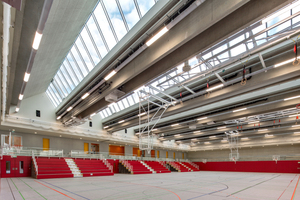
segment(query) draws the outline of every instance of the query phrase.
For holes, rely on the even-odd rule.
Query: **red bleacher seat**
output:
[[[52,158],[38,157],[40,158],[36,158],[36,160],[38,168],[38,172],[37,179],[56,178],[66,178],[73,177],[73,175],[64,159],[63,158],[59,159],[60,158]]]
[[[128,161],[129,164],[132,165],[133,169],[132,174],[151,174],[152,172],[139,161]]]
[[[169,170],[157,161],[144,161],[147,165],[153,169],[156,173],[170,173],[171,171]]]
[[[86,159],[74,159],[74,161],[84,177],[89,176],[103,176],[114,175],[114,173],[110,171],[106,165],[104,164],[102,160],[90,159],[92,160]]]

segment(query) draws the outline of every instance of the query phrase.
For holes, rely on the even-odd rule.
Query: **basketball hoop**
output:
[[[207,163],[207,159],[202,159],[202,161],[205,165]]]
[[[12,146],[16,149],[17,153],[21,153],[19,152],[21,151],[23,146],[21,145],[14,145],[16,146]]]
[[[140,135],[139,142],[139,149],[142,150],[147,150],[148,153],[150,154],[150,153],[153,148],[153,142],[155,138],[154,135]]]
[[[273,155],[272,158],[276,163],[277,165],[277,161],[280,160],[280,155]]]

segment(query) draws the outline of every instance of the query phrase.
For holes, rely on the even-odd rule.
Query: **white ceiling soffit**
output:
[[[30,97],[41,93],[45,92],[51,80],[56,73],[78,34],[93,10],[98,0],[54,0],[45,27],[41,43],[37,52],[31,73],[30,80],[27,84],[24,94],[24,98]]]

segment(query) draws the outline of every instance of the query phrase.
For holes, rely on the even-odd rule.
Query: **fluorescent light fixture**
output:
[[[295,117],[299,115],[297,114],[293,115],[289,115],[289,117]]]
[[[260,123],[259,122],[261,121],[251,121],[253,122],[248,122],[248,124]]]
[[[19,100],[22,100],[23,99],[23,95],[21,93],[19,96]]]
[[[198,121],[203,120],[208,118],[206,117],[202,117],[204,118],[199,118],[197,119]]]
[[[177,134],[173,136],[177,137],[181,137],[181,135],[179,134]]]
[[[278,16],[297,6],[300,4],[300,1],[298,1],[294,3],[289,5],[289,6],[286,7],[281,10],[280,10],[277,12],[263,19],[262,22],[263,24],[268,22]]]
[[[152,131],[157,131],[157,129],[152,129]]]
[[[180,124],[172,124],[171,126],[173,127],[174,126],[178,126]]]
[[[68,112],[72,110],[73,108],[74,107],[69,107],[67,110]]]
[[[240,139],[244,140],[248,140],[250,138],[246,137],[244,137]]]
[[[141,116],[146,115],[146,112],[142,113],[137,116]]]
[[[41,34],[37,32],[36,31],[35,35],[32,47],[33,47],[33,49],[37,50],[39,48],[39,44],[40,44],[42,38],[42,34]]]
[[[146,42],[146,45],[149,46],[152,44],[167,32],[168,32],[168,28],[166,27],[165,27],[161,30],[149,40]]]
[[[291,127],[299,127],[300,125],[294,125]]]
[[[223,140],[220,141],[222,142],[227,142],[228,140],[227,139],[223,139]]]
[[[58,115],[57,120],[61,119],[61,116],[59,116]]]
[[[294,134],[299,135],[300,135],[300,132],[294,132]]]
[[[81,137],[80,139],[82,139]]]
[[[240,108],[242,109],[234,110],[233,111],[233,112],[237,112],[245,110],[247,110],[247,108]]]
[[[201,134],[201,131],[194,131],[193,133],[196,135]]]
[[[212,138],[216,138],[216,136],[210,136],[209,138],[214,139]]]
[[[204,144],[210,144],[210,142],[204,142]]]
[[[207,92],[210,91],[220,88],[224,86],[224,84],[219,84],[221,85],[218,85],[214,87],[210,88],[206,90]]]
[[[114,69],[113,71],[108,74],[104,79],[107,81],[108,80],[117,73],[116,72]]]
[[[117,123],[122,123],[126,121],[124,120],[122,120]]]
[[[269,129],[260,129],[257,131],[267,131]]]
[[[217,127],[217,129],[223,129],[228,127],[224,126],[222,127]]]
[[[62,137],[61,134],[60,137]]]
[[[265,137],[273,137],[274,135],[269,134],[265,134]]]
[[[290,59],[280,63],[274,65],[274,68],[276,68],[284,65],[292,62],[296,59],[294,58],[292,59]]]
[[[19,112],[19,108],[17,107],[15,110],[15,112]]]
[[[291,98],[285,98],[284,101],[291,100],[293,99],[300,98],[300,94],[299,96],[289,97]]]
[[[110,126],[105,126],[104,129],[108,128]]]
[[[82,99],[84,99],[89,96],[89,93],[85,93],[81,98]]]
[[[96,113],[94,113],[90,115],[92,117],[96,115]]]
[[[25,72],[24,78],[24,82],[28,82],[30,75],[29,73]]]

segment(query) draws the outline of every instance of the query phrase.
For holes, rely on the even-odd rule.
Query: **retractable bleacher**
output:
[[[114,175],[114,173],[110,171],[106,165],[104,164],[102,160],[90,159],[74,159],[74,161],[84,177],[91,176],[107,176]]]
[[[167,169],[167,168],[157,161],[144,161],[147,165],[153,169],[156,173],[170,173],[171,171]]]
[[[132,160],[127,162],[132,166],[132,174],[151,174],[152,172],[139,161],[136,161]]]
[[[188,162],[181,162],[192,170],[195,171],[201,171],[198,169],[190,163]]]
[[[56,158],[50,157],[52,158],[41,157],[37,157],[36,160],[38,168],[38,175],[35,177],[38,179],[57,178],[69,178],[74,176],[71,171],[69,167],[63,158],[59,159],[60,158]]]

